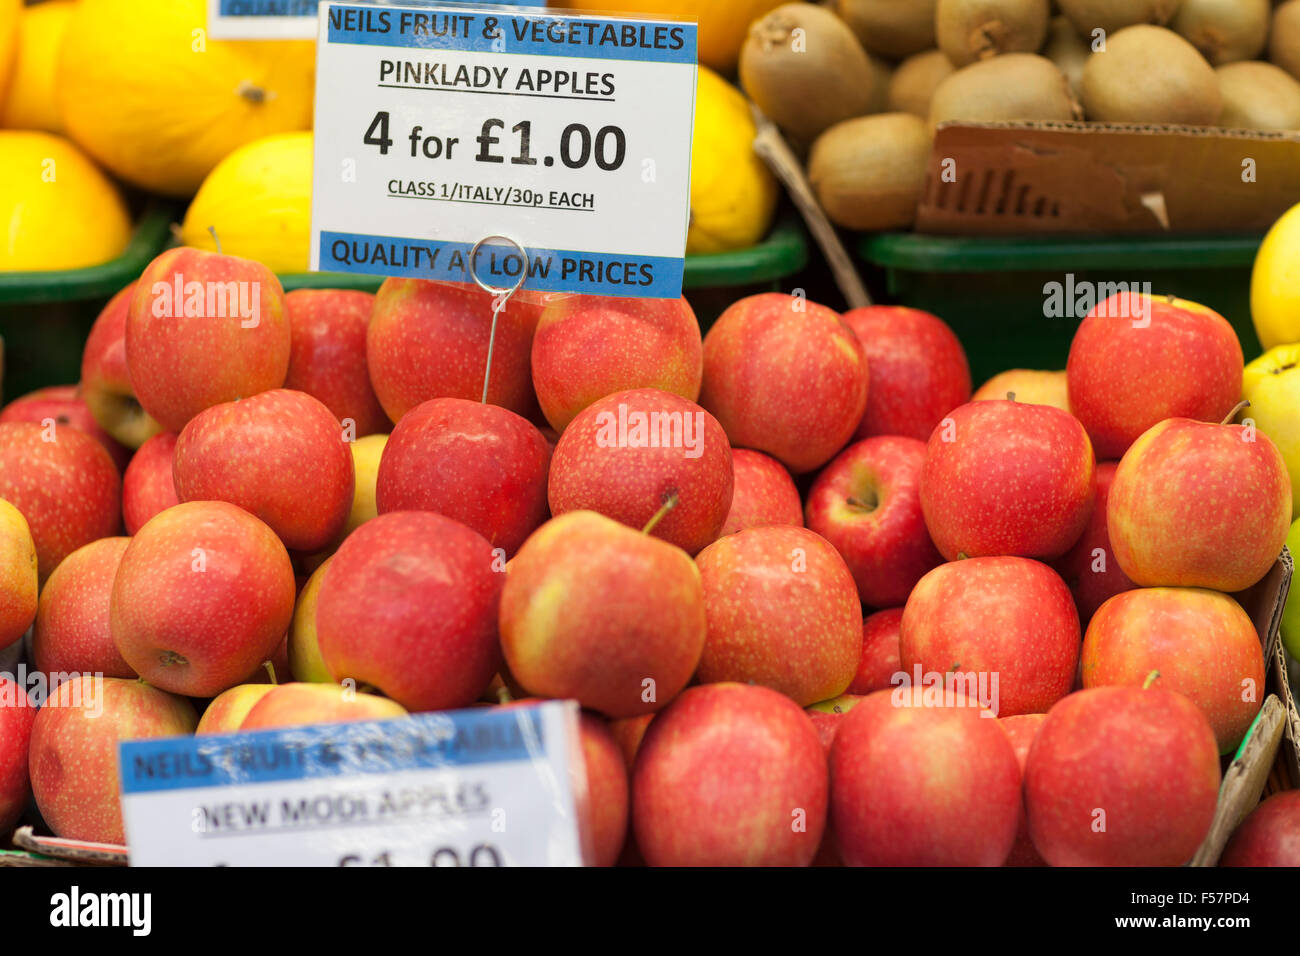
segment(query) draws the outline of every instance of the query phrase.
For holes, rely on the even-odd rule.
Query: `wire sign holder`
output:
[[[490,235],[477,241],[471,249],[467,268],[474,283],[479,287],[493,296],[491,323],[481,402],[487,404],[496,332],[500,314],[506,307],[509,300],[523,285],[528,273],[528,259],[527,250],[517,241],[510,237],[502,235]],[[478,254],[482,247],[495,240],[500,240],[510,244],[518,251],[522,264],[518,277],[512,287],[497,286],[487,282],[478,274]]]

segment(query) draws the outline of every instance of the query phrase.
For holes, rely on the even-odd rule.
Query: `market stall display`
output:
[[[1300,647],[1300,604],[1290,601],[1300,470],[1300,181],[1285,163],[1300,147],[1300,2],[964,0],[603,0],[550,6],[332,2],[250,27],[248,6],[216,0],[0,0],[0,332],[6,343],[0,426],[0,864],[1178,867],[1294,865],[1300,726],[1288,672]],[[1219,233],[1189,227],[1198,194],[1228,217]],[[1091,205],[1069,206],[1064,168],[1076,170]]]

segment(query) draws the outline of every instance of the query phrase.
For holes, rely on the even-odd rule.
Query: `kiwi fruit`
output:
[[[894,71],[887,89],[887,109],[894,112],[907,112],[925,119],[929,116],[931,99],[935,90],[941,82],[954,72],[954,67],[943,52],[937,49],[918,53],[904,60]]]
[[[842,20],[848,24],[868,52],[890,59],[902,59],[935,46],[935,11],[937,0],[835,0],[834,8]]]
[[[918,204],[924,190],[932,140],[927,122],[909,113],[885,113],[846,120],[827,129],[813,144],[808,163],[808,179],[828,218],[844,228],[869,231],[911,228]]]
[[[1213,69],[1196,48],[1172,30],[1152,25],[1137,25],[1125,28],[1108,37],[1105,49],[1090,56],[1083,73],[1083,103],[1089,120],[1108,122],[1161,123],[1209,126],[1217,123],[1223,104],[1218,82]]]
[[[887,77],[879,65],[873,64],[849,27],[828,9],[806,3],[786,3],[751,24],[740,54],[739,75],[742,87],[755,104],[801,148],[811,143],[819,134],[839,121],[869,113],[876,104],[883,103]]]
[[[1129,26],[1140,24],[1166,25],[1178,10],[1182,0],[1057,0],[1057,6],[1083,36],[1091,38],[1093,30],[1100,28],[1108,35]]]
[[[947,121],[982,122],[1013,121],[1068,121],[1081,118],[1079,107],[1062,72],[1048,58],[1028,53],[1011,53],[969,65],[955,72],[941,83],[934,93],[931,104],[930,121],[934,125]]]
[[[1010,52],[1035,52],[1041,48],[1046,37],[1050,8],[1049,0],[938,0],[935,15],[935,29],[937,45],[958,68],[979,60]]]
[[[1218,121],[1220,126],[1232,128],[1278,130],[1300,130],[1300,82],[1274,64],[1255,61],[1241,61],[1220,66],[1216,71],[1224,106]]]
[[[1300,80],[1300,0],[1288,0],[1274,10],[1268,50],[1268,59],[1294,77]]]
[[[1185,0],[1168,26],[1193,44],[1213,67],[1258,57],[1266,47],[1272,11],[1269,0]]]
[[[1044,56],[1051,60],[1066,77],[1070,85],[1072,93],[1077,97],[1081,96],[1082,76],[1084,65],[1092,52],[1091,46],[1075,29],[1068,19],[1063,16],[1055,16],[1050,23],[1047,42],[1042,52]]]

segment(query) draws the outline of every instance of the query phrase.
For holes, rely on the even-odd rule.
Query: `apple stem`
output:
[[[1234,407],[1222,421],[1220,425],[1227,425],[1232,422],[1236,415],[1244,409],[1250,406],[1250,402],[1243,399]]]
[[[504,705],[513,701],[513,697],[508,687],[503,686],[497,690],[498,703]]]
[[[271,684],[276,686],[278,683],[275,668],[273,662],[269,660],[263,662],[264,669],[266,670]]]
[[[1150,687],[1156,679],[1160,678],[1160,672],[1157,670],[1153,670],[1146,678],[1142,686],[1142,689],[1146,689]]]
[[[642,529],[642,534],[650,534],[658,523],[666,516],[669,511],[677,505],[679,499],[677,494],[673,493],[663,504]]]
[[[869,501],[865,501],[857,497],[849,497],[846,500],[846,505],[855,510],[865,512],[871,512],[876,509],[878,502],[874,500]]]
[[[215,229],[215,227],[210,225],[207,229],[213,239],[218,256],[222,254],[222,246],[218,235]]]

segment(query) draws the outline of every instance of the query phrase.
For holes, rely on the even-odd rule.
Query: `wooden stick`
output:
[[[872,301],[850,256],[816,198],[804,173],[803,166],[778,129],[757,107],[750,105],[758,131],[752,147],[787,189],[807,225],[826,257],[838,286],[850,309],[873,305]]]

